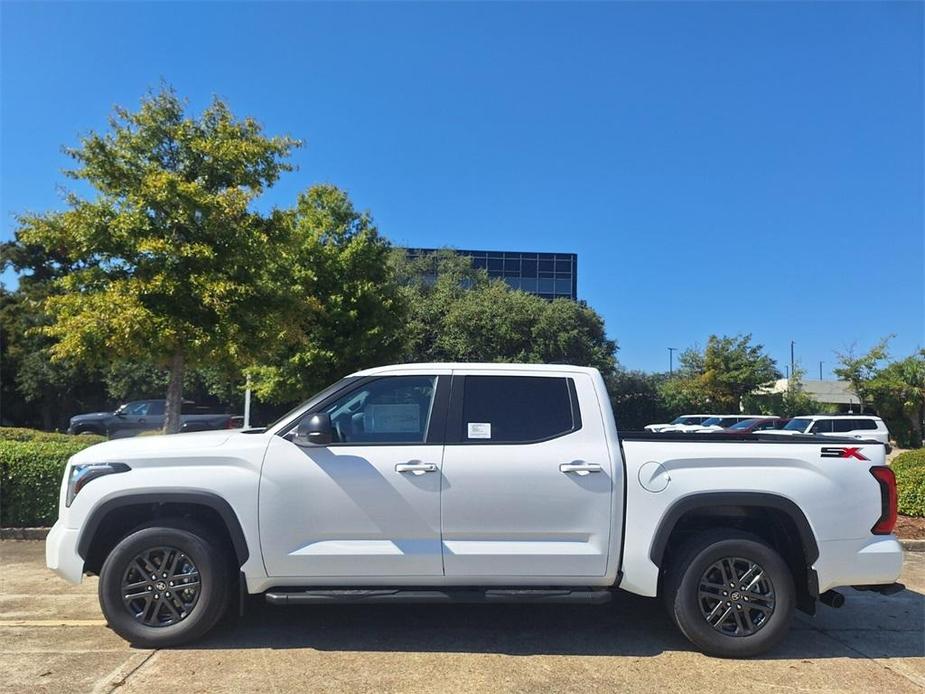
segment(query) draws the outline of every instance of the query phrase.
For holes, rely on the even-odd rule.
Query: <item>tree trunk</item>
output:
[[[184,369],[184,357],[182,353],[176,353],[171,358],[169,366],[169,380],[167,389],[164,431],[165,435],[180,432],[181,422],[182,392]]]

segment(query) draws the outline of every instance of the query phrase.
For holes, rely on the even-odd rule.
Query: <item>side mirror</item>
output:
[[[125,417],[126,415],[125,411],[119,410],[114,413],[116,417]]]
[[[298,425],[292,442],[299,446],[320,445],[326,445],[332,442],[332,427],[330,417],[327,413],[318,413],[302,419]]]

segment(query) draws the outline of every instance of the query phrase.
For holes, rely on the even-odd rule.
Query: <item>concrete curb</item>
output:
[[[0,528],[0,540],[45,540],[51,528],[43,527],[34,527],[32,528]],[[900,539],[900,543],[906,552],[925,552],[925,539]]]
[[[32,527],[30,528],[0,528],[0,539],[5,540],[45,540],[51,528],[43,527]]]

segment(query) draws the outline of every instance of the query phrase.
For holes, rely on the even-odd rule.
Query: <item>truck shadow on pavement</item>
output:
[[[190,646],[189,650],[257,648],[281,649],[308,648],[325,651],[437,652],[518,655],[651,656],[667,651],[695,651],[673,625],[660,601],[617,592],[612,602],[602,606],[538,605],[339,605],[274,607],[252,597],[243,618],[229,619],[204,640]],[[847,590],[847,605],[838,611],[820,605],[815,618],[796,613],[792,630],[782,644],[763,658],[804,660],[818,658],[892,658],[925,656],[925,595],[909,590],[891,597]]]

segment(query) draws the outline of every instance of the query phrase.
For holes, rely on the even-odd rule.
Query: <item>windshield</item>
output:
[[[755,424],[756,424],[761,420],[755,419],[748,419],[740,422],[731,426],[730,428],[736,430],[741,430],[748,429]]]
[[[792,419],[788,424],[784,426],[784,430],[797,431],[801,432],[805,432],[811,423],[812,420],[806,419]]]
[[[693,416],[680,416],[672,420],[671,424],[678,425],[685,425],[696,424],[703,420],[701,417]]]
[[[721,417],[710,417],[702,422],[703,427],[712,426],[719,426],[722,419]]]

